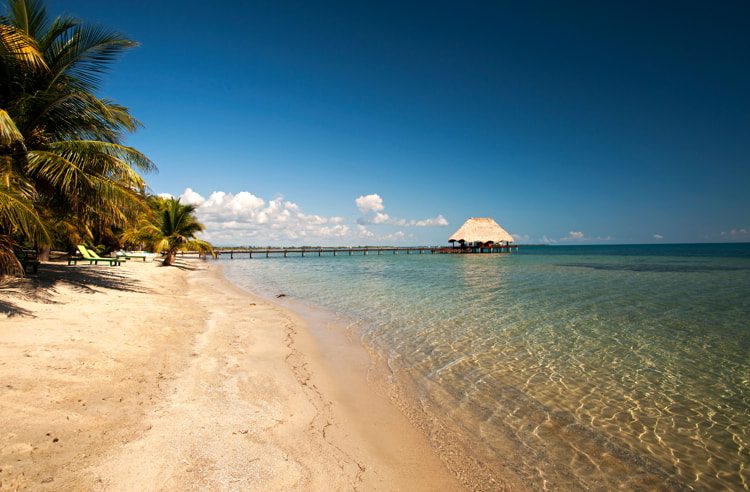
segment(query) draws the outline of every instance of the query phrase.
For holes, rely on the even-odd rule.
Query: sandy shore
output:
[[[366,381],[366,357],[345,340],[333,337],[321,353],[319,342],[309,335],[305,321],[291,311],[241,291],[225,280],[216,266],[195,260],[176,268],[162,268],[153,263],[132,262],[121,267],[43,265],[37,278],[18,281],[0,288],[0,489],[99,490],[455,490],[461,488],[421,435],[386,397]]]

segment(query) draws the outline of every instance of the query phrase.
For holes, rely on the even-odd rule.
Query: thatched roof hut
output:
[[[469,218],[455,233],[450,236],[449,242],[460,242],[469,244],[474,243],[509,243],[513,242],[513,237],[491,218]]]

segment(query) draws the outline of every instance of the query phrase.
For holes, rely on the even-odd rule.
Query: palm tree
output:
[[[141,124],[123,106],[96,96],[102,76],[114,60],[136,44],[119,33],[66,16],[50,19],[43,4],[38,0],[8,0],[8,15],[0,17],[0,155],[0,172],[4,178],[0,186],[0,192],[15,199],[0,208],[0,242],[12,244],[15,236],[38,245],[49,244],[49,235],[42,232],[63,221],[75,225],[77,234],[93,238],[94,233],[113,226],[123,227],[145,208],[145,182],[138,172],[155,170],[153,163],[137,150],[122,144],[125,135],[136,130]],[[7,272],[0,263],[0,275]]]
[[[141,215],[138,225],[124,233],[121,238],[124,242],[144,244],[156,252],[165,252],[163,266],[169,266],[173,264],[177,251],[196,250],[203,253],[212,253],[213,249],[210,243],[196,238],[196,234],[203,231],[204,227],[195,216],[196,206],[188,204],[182,204],[179,199],[167,199],[151,196],[149,200],[154,211],[151,215],[147,214]]]
[[[24,275],[23,268],[13,252],[14,245],[13,236],[21,235],[39,242],[43,242],[49,239],[47,229],[32,204],[35,189],[16,171],[13,156],[19,152],[23,151],[23,139],[14,124],[5,111],[0,109],[0,278],[4,273],[16,276]]]
[[[156,247],[157,251],[167,251],[163,264],[167,267],[173,263],[176,251],[184,250],[197,250],[203,252],[212,252],[212,247],[208,242],[197,239],[194,234],[204,231],[204,226],[197,220],[194,213],[196,208],[194,205],[182,204],[179,199],[168,199],[163,210],[160,232],[162,236]]]

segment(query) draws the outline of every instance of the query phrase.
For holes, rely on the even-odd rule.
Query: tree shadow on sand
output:
[[[54,303],[52,296],[60,286],[67,286],[82,294],[89,294],[97,292],[101,289],[108,289],[132,292],[147,292],[146,287],[142,281],[127,274],[116,267],[109,267],[89,265],[69,266],[54,263],[40,265],[38,273],[21,279],[13,279],[0,284],[0,313],[11,317],[16,316],[25,316],[34,317],[31,312],[15,303],[19,300],[46,303]]]
[[[176,268],[182,270],[190,271],[194,271],[198,269],[198,267],[194,265],[188,264],[187,262],[178,260],[170,266],[163,268]]]
[[[4,314],[10,317],[17,316],[30,317],[34,317],[31,311],[24,309],[9,301],[0,298],[0,315]]]

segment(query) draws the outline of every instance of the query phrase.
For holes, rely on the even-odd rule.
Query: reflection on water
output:
[[[499,475],[512,473],[535,489],[627,488],[747,489],[750,478],[750,327],[750,248],[732,246],[739,254],[704,246],[671,250],[602,250],[557,248],[515,255],[416,255],[228,261],[224,264],[229,277],[241,285],[270,294],[284,292],[363,320],[364,340],[386,357],[397,381],[413,389],[432,426],[436,446],[454,449],[454,443],[440,442],[440,436],[458,437],[477,462]]]

